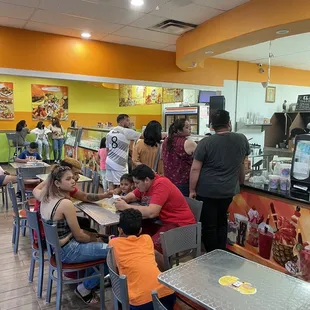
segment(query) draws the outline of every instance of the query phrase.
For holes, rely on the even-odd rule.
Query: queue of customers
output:
[[[50,162],[50,155],[49,136],[51,136],[53,153],[54,163],[59,163],[60,159],[61,160],[63,149],[65,132],[58,118],[52,118],[51,124],[46,127],[42,121],[38,121],[36,128],[29,130],[27,124],[25,120],[22,120],[17,123],[15,133],[16,137],[13,143],[15,147],[22,148],[28,148],[31,142],[26,139],[28,134],[35,134],[35,139],[34,141],[37,145],[37,149],[39,154],[41,158],[49,162]],[[43,151],[45,155],[43,157]]]
[[[115,251],[115,258],[119,271],[127,275],[130,308],[137,310],[151,309],[151,291],[155,289],[159,292],[159,296],[167,309],[172,309],[175,302],[174,292],[159,284],[157,277],[162,267],[160,233],[177,227],[195,224],[195,218],[184,196],[188,196],[203,201],[203,206],[200,220],[202,224],[202,240],[207,252],[218,248],[225,249],[227,232],[227,209],[244,178],[243,161],[249,153],[249,144],[244,135],[231,132],[230,114],[222,109],[213,114],[211,119],[215,134],[200,141],[198,145],[189,139],[190,133],[190,124],[185,120],[179,120],[171,125],[167,138],[163,141],[162,129],[160,123],[153,121],[148,124],[142,136],[130,127],[129,115],[122,114],[117,117],[118,126],[111,130],[101,144],[97,159],[100,164],[101,173],[107,185],[107,192],[100,194],[89,194],[81,192],[75,187],[81,167],[79,162],[69,158],[53,168],[47,180],[36,187],[33,194],[40,202],[40,210],[43,220],[56,224],[61,246],[61,258],[64,263],[83,262],[105,258],[108,251],[108,244],[95,232],[89,231],[89,225],[78,218],[71,197],[90,202],[110,197],[114,194],[120,195],[115,202],[116,209],[120,211],[119,237],[108,241]],[[94,292],[98,282],[97,278],[80,283],[75,290],[76,295],[87,304],[98,303],[98,297]],[[132,156],[134,168],[129,175],[128,162],[129,147],[135,141]],[[137,275],[141,281],[135,281]],[[141,268],[142,265],[149,268]]]

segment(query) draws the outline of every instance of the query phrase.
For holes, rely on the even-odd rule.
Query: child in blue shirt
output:
[[[27,149],[20,153],[16,159],[15,160],[16,162],[21,163],[25,163],[29,161],[29,157],[35,157],[36,160],[42,160],[41,157],[37,151],[38,145],[36,142],[31,142]]]

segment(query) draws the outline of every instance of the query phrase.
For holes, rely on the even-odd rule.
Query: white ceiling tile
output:
[[[100,4],[105,4],[116,7],[126,9],[132,11],[138,11],[148,13],[156,9],[157,6],[160,6],[166,3],[171,0],[146,0],[144,1],[144,5],[140,6],[135,6],[131,5],[129,0],[81,0],[85,2],[90,2]]]
[[[25,20],[29,19],[31,15],[34,11],[34,10],[35,9],[22,6],[14,5],[6,3],[0,2],[0,16],[3,17],[7,17],[19,19],[23,19]]]
[[[31,18],[31,21],[53,25],[57,25],[61,27],[65,27],[85,31],[95,31],[107,33],[111,33],[123,27],[123,25],[114,24],[110,23],[106,23],[102,21],[88,19],[72,16],[65,15],[54,12],[52,15],[50,11],[43,10],[36,10],[36,11]]]
[[[218,9],[227,11],[232,9],[245,3],[251,1],[249,0],[193,0],[193,2],[197,4],[206,6]]]
[[[153,11],[152,14],[158,16],[164,17],[190,23],[196,24],[200,24],[211,18],[224,12],[221,10],[215,9],[203,6],[194,4],[192,3],[184,6],[176,7],[174,3],[169,2],[161,7],[158,11]]]
[[[114,34],[119,36],[126,37],[134,38],[144,40],[152,41],[162,43],[171,44],[175,44],[178,37],[178,36],[162,33],[145,29],[130,27],[131,26],[127,26],[115,32]]]
[[[17,5],[24,6],[32,8],[36,8],[39,5],[40,1],[41,0],[0,0],[0,2],[2,2]]]
[[[0,17],[0,24],[1,26],[17,28],[23,28],[27,21],[26,20],[10,18],[6,17]]]
[[[80,37],[81,32],[79,30],[62,27],[54,25],[44,24],[42,23],[32,22],[31,21],[26,24],[25,29],[30,30],[43,32],[56,34],[75,37],[81,38]],[[92,35],[91,39],[94,40],[98,40],[102,39],[105,35],[104,33],[92,33]]]
[[[131,11],[124,9],[108,5],[103,2],[98,3],[94,2],[88,2],[80,0],[41,0],[40,8],[45,10],[54,11],[65,14],[81,17],[100,20],[107,22],[118,24],[128,24],[141,17],[145,14],[140,12],[135,11]]]
[[[131,26],[141,28],[148,28],[153,26],[157,24],[162,22],[162,21],[166,20],[166,18],[153,15],[147,14],[146,14],[129,25]]]
[[[126,45],[129,45],[142,47],[154,49],[163,49],[168,45],[160,43],[156,42],[146,41],[132,38],[124,37],[113,35],[109,35],[103,39],[103,41],[108,42]]]
[[[176,51],[176,45],[168,45],[170,46],[166,46],[164,49],[164,50],[174,52]]]

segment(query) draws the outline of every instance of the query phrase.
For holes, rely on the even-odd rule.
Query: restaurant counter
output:
[[[285,265],[294,267],[295,265],[290,263],[297,261],[296,253],[293,254],[293,249],[297,242],[297,233],[300,232],[302,237],[303,242],[310,242],[310,202],[305,200],[299,199],[291,196],[289,191],[285,192],[269,189],[269,185],[259,185],[247,182],[241,186],[240,194],[235,196],[229,208],[229,221],[234,222],[241,218],[247,222],[250,210],[250,216],[254,214],[265,222],[269,218],[269,224],[275,232],[276,238],[273,239],[271,251],[269,248],[270,258],[264,258],[260,256],[258,247],[259,235],[256,224],[248,222],[246,235],[243,241],[240,239],[235,243],[228,244],[228,249],[248,259],[264,265],[282,272],[287,272]],[[310,282],[310,268],[303,266],[307,274],[299,277]],[[306,255],[307,259],[303,261],[306,266],[310,267],[310,253]]]

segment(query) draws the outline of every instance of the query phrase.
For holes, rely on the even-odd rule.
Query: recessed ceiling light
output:
[[[142,0],[131,0],[131,5],[136,6],[142,6],[144,3],[144,1]]]
[[[287,34],[288,32],[289,34],[289,30],[288,30],[282,29],[284,30],[280,30],[276,31],[276,34],[283,35]]]
[[[91,34],[87,32],[83,32],[82,34],[81,32],[81,37],[87,39],[91,37]]]
[[[212,51],[206,51],[205,54],[209,55],[215,53]]]

